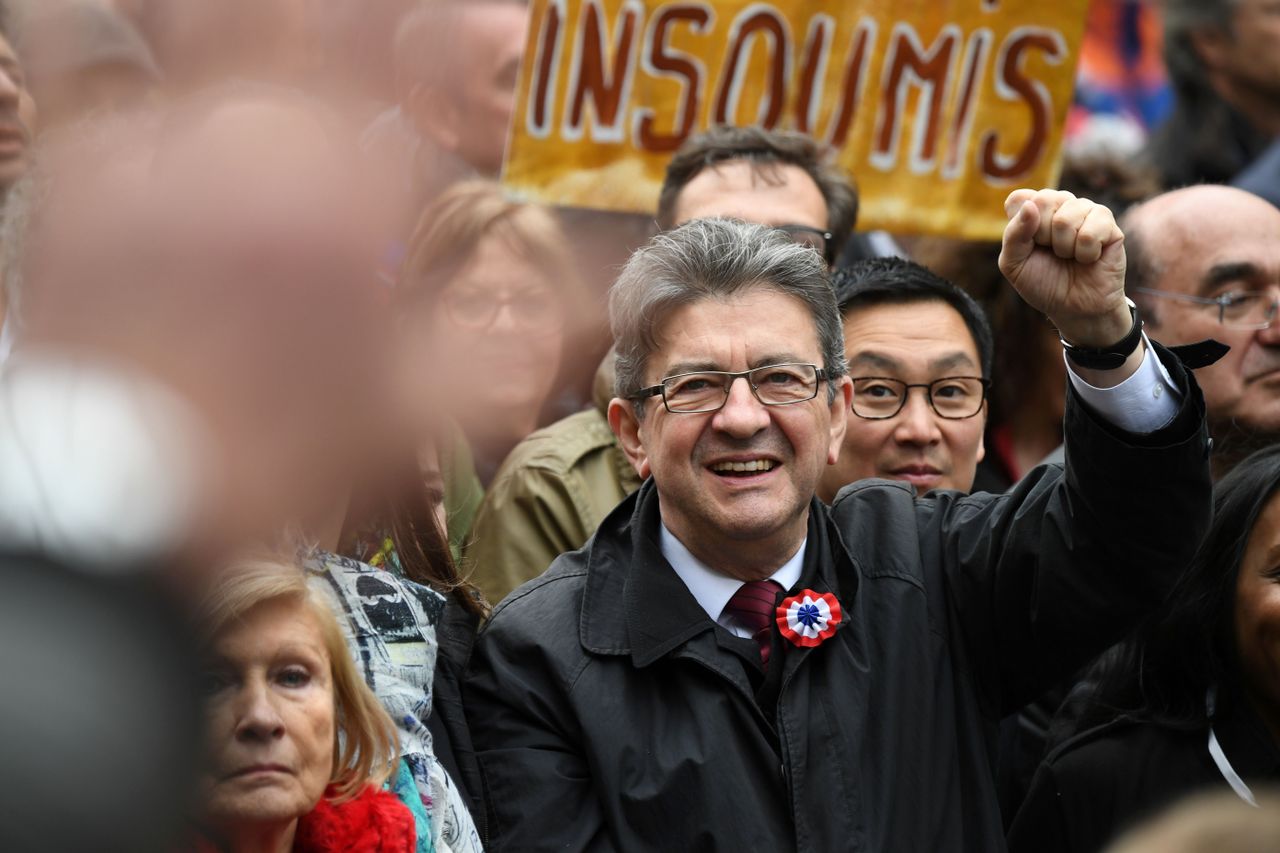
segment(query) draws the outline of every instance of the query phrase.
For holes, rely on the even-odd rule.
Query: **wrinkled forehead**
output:
[[[808,306],[799,298],[767,285],[757,285],[729,296],[710,296],[668,309],[653,326],[653,348],[646,373],[653,381],[678,373],[702,370],[740,371],[770,364],[790,362],[812,363],[821,367],[824,361],[816,322]]]
[[[733,159],[712,164],[702,170],[681,190],[676,204],[675,217],[678,224],[701,218],[730,218],[769,226],[802,225],[820,229],[828,228],[829,218],[826,200],[816,182],[800,167],[782,162],[762,162],[746,159]]]

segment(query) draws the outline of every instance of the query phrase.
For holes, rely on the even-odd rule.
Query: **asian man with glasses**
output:
[[[843,320],[853,395],[847,414],[847,428],[839,461],[824,472],[818,495],[829,503],[843,486],[859,480],[875,478],[910,482],[921,494],[936,489],[971,490],[978,462],[983,458],[992,342],[991,328],[978,304],[960,289],[918,264],[897,257],[858,262],[835,273],[834,282]]]

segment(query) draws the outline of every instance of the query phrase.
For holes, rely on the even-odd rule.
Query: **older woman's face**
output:
[[[319,625],[305,604],[282,599],[260,605],[223,631],[213,644],[205,673],[206,734],[210,755],[201,790],[205,819],[213,830],[231,831],[249,824],[289,821],[308,813],[321,799],[332,772],[335,738],[335,703],[331,664]]]
[[[464,418],[539,409],[550,392],[559,369],[564,338],[565,308],[555,282],[542,270],[513,251],[501,236],[491,235],[482,239],[472,257],[442,290],[433,311],[431,338],[436,362],[443,370],[453,404],[472,411],[460,413]]]
[[[1271,499],[1251,533],[1237,583],[1236,610],[1236,638],[1248,691],[1276,731],[1280,731],[1280,493]]]

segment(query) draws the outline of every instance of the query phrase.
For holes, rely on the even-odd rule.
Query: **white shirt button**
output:
[[[1162,384],[1157,384],[1153,386],[1152,393],[1154,398],[1158,399],[1162,397],[1164,389]]]

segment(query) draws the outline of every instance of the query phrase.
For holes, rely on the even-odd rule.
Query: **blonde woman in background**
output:
[[[339,625],[324,599],[309,587],[300,566],[260,559],[230,570],[204,608],[201,627],[203,666],[200,681],[204,700],[207,762],[200,778],[196,850],[229,853],[364,850],[380,853],[409,853],[418,849],[415,816],[397,796],[383,788],[400,763],[395,725],[355,668]]]

